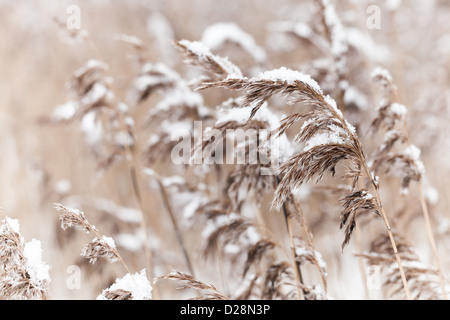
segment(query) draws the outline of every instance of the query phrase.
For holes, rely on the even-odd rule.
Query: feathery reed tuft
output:
[[[0,208],[0,215],[2,218],[0,229],[0,261],[3,271],[0,277],[0,298],[8,300],[44,300],[48,299],[48,289],[50,282],[50,266],[42,260],[42,254],[41,241],[34,239],[26,243],[20,233],[19,222],[4,215]]]

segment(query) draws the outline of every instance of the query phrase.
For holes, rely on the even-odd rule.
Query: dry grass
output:
[[[381,29],[368,29],[367,1],[258,1],[183,1],[179,0],[123,2],[79,1],[82,30],[69,30],[66,25],[68,1],[53,3],[43,0],[31,4],[24,1],[3,1],[0,5],[1,36],[0,116],[0,160],[2,223],[0,227],[0,299],[97,299],[118,300],[143,299],[307,299],[447,299],[449,263],[445,253],[449,249],[449,158],[449,40],[447,35],[450,7],[443,1],[379,2]],[[236,133],[246,134],[241,141]]]

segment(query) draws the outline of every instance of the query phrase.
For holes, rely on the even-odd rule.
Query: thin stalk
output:
[[[372,187],[375,193],[375,195],[379,205],[380,213],[383,219],[388,232],[388,233],[394,253],[399,269],[407,299],[410,300],[412,299],[411,296],[406,277],[398,250],[392,231],[387,215],[384,209],[378,189],[377,185],[372,178],[366,163],[363,159],[361,162],[366,175],[369,180],[372,184]]]
[[[294,264],[294,271],[297,284],[297,291],[298,299],[300,300],[304,300],[304,295],[305,293],[303,288],[304,284],[301,268],[300,262],[297,261],[297,255],[295,249],[295,245],[293,236],[292,225],[292,219],[287,215],[286,210],[283,209],[286,226],[288,233],[290,241],[291,251],[292,257]]]
[[[444,300],[448,300],[447,294],[445,286],[445,279],[443,274],[437,249],[433,234],[428,208],[424,197],[422,185],[419,180],[417,184],[419,195],[420,202],[421,204],[424,217],[426,224],[427,231],[429,239],[437,265],[440,281],[441,286]]]
[[[297,255],[295,250],[295,246],[293,232],[291,217],[287,211],[286,204],[283,204],[282,209],[283,207],[283,213],[286,226],[290,242],[291,252],[294,267],[294,271],[297,284],[297,294],[299,300],[304,300],[305,293],[303,288],[304,284],[303,278],[301,270],[301,264],[297,259]],[[279,184],[279,179],[277,176],[277,181]]]
[[[316,252],[311,235],[311,234],[305,220],[303,213],[303,211],[299,203],[294,199],[293,198],[293,202],[296,209],[298,213],[298,215],[300,219],[300,223],[305,233],[308,244],[312,251],[314,256],[314,263],[321,275],[322,282],[324,286],[325,293],[327,293],[327,283],[321,271],[320,272],[321,269],[318,263],[318,259],[316,253]]]
[[[147,244],[148,241],[147,228],[145,221],[141,195],[139,190],[139,186],[137,181],[136,170],[134,163],[134,158],[133,153],[129,145],[125,145],[125,150],[127,163],[130,176],[133,187],[134,194],[141,210],[141,227],[143,230],[145,237],[145,248],[147,259],[147,261],[152,261],[151,254]],[[86,40],[91,50],[95,52],[100,59],[104,60],[102,54],[96,44],[92,40],[88,35]],[[118,107],[117,109],[117,115],[118,113],[121,129],[127,133],[125,121],[122,113]],[[127,271],[127,272],[131,274],[130,270],[116,249],[112,248],[116,254],[120,261]],[[151,279],[153,279],[153,268],[151,267],[149,269]],[[94,231],[99,238],[103,238],[102,237],[99,232],[94,228]],[[157,290],[154,290],[154,295],[158,296]],[[150,267],[152,263],[148,262]]]
[[[385,211],[383,207],[381,205],[380,210],[387,229],[394,252],[399,269],[401,276],[406,295],[408,300],[412,300],[407,281],[406,277],[401,260],[391,228]],[[379,196],[377,193],[377,197],[379,200]]]
[[[266,222],[260,209],[259,208],[255,208],[256,216],[256,221],[258,224],[259,229],[263,235],[273,239],[277,239],[275,235],[269,227],[268,227]],[[273,262],[275,261],[275,255],[272,251],[269,257],[270,261]]]
[[[363,151],[358,138],[353,134],[351,132],[343,116],[339,115],[334,108],[330,108],[330,110],[339,121],[344,125],[349,135],[353,137],[353,143],[357,146],[359,162],[364,173],[366,177],[371,184],[372,188],[375,192],[375,196],[379,205],[380,213],[385,223],[398,266],[399,270],[402,280],[405,292],[408,300],[411,300],[411,296],[406,277],[402,263],[394,237],[392,231],[388,218],[383,206],[376,182],[374,180],[367,165]]]
[[[125,262],[125,261],[120,254],[117,249],[118,248],[112,247],[106,242],[104,243],[112,250],[119,261],[124,267],[127,273],[130,274],[133,281],[137,285],[138,285],[128,266]],[[93,230],[93,231],[100,240],[101,238],[102,240],[103,236],[95,227],[91,229]],[[156,299],[154,296],[154,292],[153,293],[153,297]],[[151,290],[153,291],[156,289]]]
[[[367,280],[366,271],[364,267],[365,266],[362,258],[358,256],[358,263],[362,280],[364,287],[364,292],[366,300],[369,300],[370,296],[369,291],[368,284]],[[359,228],[355,228],[354,233],[355,231],[355,239],[356,247],[358,252],[363,252],[361,245],[362,240],[361,239],[360,229]],[[359,186],[359,180],[358,182],[358,188]]]
[[[146,263],[148,271],[150,275],[150,279],[154,279],[154,271],[153,258],[151,250],[148,243],[149,239],[147,225],[145,219],[145,212],[137,176],[136,171],[135,158],[133,152],[127,143],[124,147],[126,155],[126,161],[129,173],[133,188],[133,192],[140,209],[140,213],[141,217],[140,222],[141,228],[144,234],[145,239],[144,244],[144,248],[146,259]],[[104,61],[103,55],[96,44],[92,40],[88,35],[87,42],[90,48]],[[127,132],[127,127],[121,110],[117,108],[118,117],[120,122],[121,129],[125,132]],[[153,285],[153,299],[159,300],[160,296],[159,291],[157,284]],[[124,265],[128,272],[129,273],[128,266]]]
[[[159,186],[164,204],[166,209],[169,214],[179,245],[181,249],[188,269],[191,275],[195,278],[194,268],[193,267],[189,255],[185,246],[181,231],[179,227],[172,208],[167,191],[161,180],[158,178],[156,178]]]
[[[180,230],[171,205],[168,193],[159,176],[155,172],[155,177],[158,183],[160,189],[164,204],[169,215],[177,238],[177,240],[182,251],[187,267],[190,274],[193,278],[196,278],[193,266],[190,258],[184,243],[182,235],[181,230]],[[200,289],[197,289],[197,292],[200,293]]]
[[[433,229],[431,225],[431,222],[428,207],[424,197],[423,191],[423,187],[420,179],[417,183],[419,198],[421,204],[422,212],[426,225],[427,233],[429,240],[433,253],[436,265],[437,266],[444,300],[448,300],[447,292],[445,288],[445,278],[442,271],[440,260],[437,249],[434,237]],[[406,121],[403,121],[403,133],[405,136],[406,144],[411,147],[409,132]],[[397,101],[400,101],[400,96],[397,88],[394,88],[394,95]]]
[[[154,269],[152,252],[149,246],[148,241],[149,241],[148,230],[147,224],[145,218],[145,211],[140,190],[137,174],[134,155],[129,145],[127,143],[125,146],[126,157],[126,161],[130,178],[132,184],[133,190],[134,195],[140,209],[141,218],[140,220],[141,228],[143,231],[145,239],[144,245],[144,249],[146,258],[146,263],[150,274],[150,278],[153,279],[154,277]],[[125,122],[122,114],[119,109],[119,115],[121,127],[124,132],[127,132]],[[159,300],[160,297],[159,290],[155,283],[153,290],[153,296],[155,300]]]
[[[229,287],[224,275],[224,265],[225,265],[222,260],[222,257],[219,253],[217,256],[217,260],[219,272],[219,276],[222,288],[223,288],[224,292],[226,292],[227,296],[231,295],[230,294],[230,292]],[[218,251],[218,247],[217,244],[215,250]]]
[[[305,293],[303,288],[304,284],[303,278],[301,270],[301,266],[297,259],[297,255],[295,249],[295,245],[293,235],[292,225],[291,218],[287,211],[285,202],[282,207],[286,227],[288,232],[290,243],[292,259],[293,259],[294,272],[296,280],[297,286],[297,295],[299,300],[304,300]],[[281,179],[277,175],[275,179],[277,184],[279,184]]]
[[[105,242],[105,243],[114,253],[118,259],[124,267],[126,269],[127,273],[131,274],[131,272],[129,268],[122,257],[121,256],[116,248],[114,247],[109,246],[109,244]],[[92,230],[99,239],[103,239],[103,235],[95,228],[92,229]]]

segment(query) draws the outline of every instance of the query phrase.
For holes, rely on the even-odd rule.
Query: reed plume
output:
[[[447,301],[447,294],[445,277],[443,273],[434,235],[433,229],[427,203],[424,197],[422,182],[426,171],[425,166],[421,159],[421,150],[410,142],[409,132],[407,122],[407,108],[399,102],[398,90],[391,75],[388,70],[378,67],[372,72],[372,78],[381,90],[382,99],[379,105],[377,117],[373,120],[371,127],[372,131],[375,132],[385,130],[384,141],[379,147],[374,156],[372,167],[375,173],[385,167],[385,171],[397,176],[401,179],[402,188],[401,193],[409,193],[410,182],[416,182],[423,215],[426,225],[427,233],[439,274],[443,298]],[[395,147],[400,145],[399,151],[395,151]]]
[[[394,232],[394,236],[396,240],[398,250],[403,262],[404,269],[409,286],[411,290],[411,295],[414,300],[440,300],[443,296],[440,286],[440,281],[438,271],[427,266],[421,262],[418,255],[405,238]],[[398,273],[398,267],[395,261],[392,257],[390,243],[390,239],[384,234],[375,238],[370,245],[370,250],[366,253],[357,254],[365,259],[369,265],[373,265],[380,266],[383,272],[384,280],[383,285],[387,290],[387,294],[392,298],[403,296],[402,288],[399,284]]]
[[[345,120],[335,101],[329,96],[325,96],[319,85],[310,77],[299,72],[283,68],[265,72],[254,78],[234,78],[230,77],[221,81],[205,83],[199,89],[217,87],[244,91],[243,105],[253,105],[250,120],[268,99],[277,94],[289,97],[290,103],[302,103],[312,107],[311,111],[291,115],[282,120],[280,127],[273,134],[282,134],[298,121],[303,120],[303,126],[294,140],[305,144],[303,152],[294,155],[286,162],[281,165],[278,171],[281,179],[276,191],[273,203],[274,208],[280,208],[287,199],[293,189],[314,178],[319,182],[327,171],[335,176],[337,164],[343,160],[347,160],[349,164],[345,177],[352,180],[352,192],[341,211],[341,228],[345,228],[346,236],[342,248],[347,244],[356,225],[356,213],[369,208],[375,213],[379,213],[383,219],[391,239],[406,293],[409,298],[408,287],[387,216],[384,210],[378,190],[379,186],[367,164],[365,155],[354,127]],[[360,176],[364,177],[375,194],[371,195],[367,189],[356,190]]]
[[[42,260],[42,254],[41,241],[34,239],[26,243],[20,232],[19,220],[8,218],[0,208],[0,215],[2,219],[0,227],[0,261],[3,271],[0,275],[0,295],[1,299],[10,300],[48,300],[48,289],[50,282],[50,266]]]

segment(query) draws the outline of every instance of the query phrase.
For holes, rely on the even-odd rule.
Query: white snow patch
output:
[[[105,63],[101,61],[93,59],[91,59],[82,67],[75,71],[74,75],[75,77],[79,77],[86,73],[88,71],[93,69],[108,70],[109,68],[109,66]]]
[[[116,216],[121,220],[125,222],[136,223],[140,223],[141,221],[141,211],[133,208],[121,207],[117,207],[116,212]]]
[[[260,74],[257,78],[258,79],[268,80],[273,81],[282,81],[286,82],[291,85],[296,81],[299,81],[309,86],[321,94],[323,94],[322,90],[317,82],[308,75],[301,73],[302,72],[292,70],[285,67],[281,67],[281,68],[265,72]]]
[[[360,91],[356,88],[352,86],[350,86],[345,90],[344,103],[347,105],[353,103],[359,108],[362,110],[367,110],[368,104],[368,100],[366,96]]]
[[[202,42],[212,50],[218,50],[227,42],[237,43],[239,45],[247,52],[258,62],[263,62],[268,58],[263,48],[257,45],[253,37],[249,34],[245,32],[235,23],[217,23],[207,28],[203,33]]]
[[[110,248],[115,249],[116,249],[116,245],[113,239],[113,238],[105,236],[103,236],[102,239]]]
[[[141,233],[132,234],[128,233],[121,233],[115,236],[115,239],[118,245],[119,246],[131,252],[138,252],[142,250],[144,248],[145,244],[145,236],[142,231]]]
[[[122,41],[126,43],[130,44],[137,47],[144,47],[144,44],[142,40],[137,37],[132,35],[118,33],[113,35],[113,39],[116,40]]]
[[[200,58],[206,60],[209,58],[213,60],[221,66],[228,74],[228,78],[241,78],[243,77],[242,73],[239,68],[229,61],[228,58],[223,58],[215,55],[211,53],[210,49],[201,42],[195,41],[192,42],[187,40],[183,40],[179,42],[179,43]]]
[[[372,78],[381,78],[386,80],[391,83],[393,82],[393,80],[392,76],[389,71],[381,67],[376,67],[373,71],[371,75]]]
[[[393,103],[390,105],[390,109],[392,113],[401,117],[404,117],[407,113],[407,109],[404,105],[397,103]]]
[[[7,217],[2,221],[3,224],[0,229],[0,232],[6,232],[10,231],[20,234],[20,225],[18,220]]]
[[[386,5],[387,10],[391,11],[395,11],[395,10],[399,9],[399,8],[402,4],[402,0],[386,0],[385,7]]]
[[[331,50],[334,56],[343,56],[348,50],[348,46],[346,33],[344,28],[337,14],[335,9],[335,5],[329,0],[322,0],[325,8],[324,17],[325,15],[325,22],[329,28],[331,32],[331,36],[332,42]]]
[[[423,175],[426,172],[425,167],[423,163],[420,158],[421,154],[421,150],[417,147],[413,145],[409,145],[403,152],[403,154],[413,160],[419,172]]]
[[[51,115],[51,119],[54,121],[66,121],[71,119],[74,117],[79,106],[78,102],[74,101],[69,101],[65,103],[56,107],[53,111]]]
[[[134,144],[134,140],[130,133],[122,131],[118,131],[120,132],[115,133],[114,139],[114,143],[118,146],[124,147],[125,146],[133,146]]]
[[[168,111],[172,107],[176,107],[184,105],[191,108],[202,106],[204,101],[202,95],[196,92],[193,92],[185,88],[181,88],[178,90],[174,90],[170,91],[169,95],[168,95],[156,105],[153,109],[155,113],[161,111]]]
[[[336,144],[344,145],[346,143],[346,139],[339,135],[339,132],[330,131],[326,131],[326,132],[319,133],[310,138],[306,143],[303,151],[306,152],[317,146]]]
[[[123,290],[132,293],[132,300],[150,300],[152,297],[152,286],[146,275],[145,268],[139,273],[131,274],[127,274],[123,277],[119,279],[116,279],[115,283],[107,289],[102,292],[97,298],[97,300],[106,300],[105,295],[108,291]]]
[[[25,244],[24,249],[24,256],[26,260],[25,265],[27,272],[29,275],[32,282],[40,286],[45,285],[50,281],[50,273],[49,275],[50,266],[42,261],[42,252],[41,243],[39,240],[33,239]]]
[[[424,189],[424,195],[427,200],[432,204],[435,205],[438,203],[439,199],[439,193],[436,188],[435,188],[431,186],[426,186]]]
[[[91,111],[84,115],[81,121],[81,131],[85,134],[85,138],[88,144],[93,145],[98,143],[102,140],[103,136],[103,127],[100,121],[97,120],[97,115],[96,111]]]
[[[60,179],[55,183],[54,188],[57,193],[62,194],[64,195],[69,193],[71,191],[72,187],[70,180],[66,179]]]

